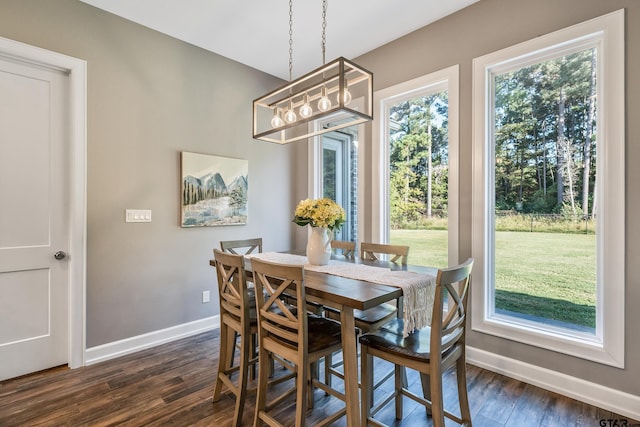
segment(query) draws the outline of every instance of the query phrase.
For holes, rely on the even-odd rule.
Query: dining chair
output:
[[[356,327],[365,333],[374,331],[398,316],[398,311],[401,306],[401,301],[397,300],[392,303],[384,303],[366,310],[354,310],[354,322]],[[408,260],[409,246],[380,244],[365,242],[361,242],[360,247],[360,258],[371,261],[375,261],[380,260],[379,255],[384,254],[391,255],[389,262],[406,265]],[[340,312],[328,306],[325,310],[325,316],[335,320],[340,320]],[[370,394],[389,378],[393,375],[392,371],[379,379],[379,380],[369,392]],[[331,374],[337,376],[342,374],[334,368],[340,367],[341,363],[330,362],[330,370],[326,375]],[[325,381],[330,382],[330,378],[328,375]],[[406,374],[402,374],[405,378],[404,382],[406,383]]]
[[[250,254],[256,251],[259,253],[262,253],[263,243],[262,238],[252,238],[250,239],[238,240],[220,241],[220,244],[222,251],[227,252],[238,255],[238,254],[245,255]]]
[[[267,423],[271,426],[281,426],[274,410],[295,392],[296,397],[295,416],[295,427],[304,427],[313,389],[317,387],[345,402],[344,394],[332,389],[319,381],[313,374],[312,364],[317,363],[324,357],[341,348],[341,325],[337,322],[307,312],[303,266],[277,264],[253,258],[252,267],[256,287],[259,339],[259,369],[254,427]],[[265,362],[270,355],[296,374],[296,380],[292,387],[285,391],[278,391],[278,396],[268,400],[268,380]],[[327,416],[317,425],[322,426],[330,424],[346,414],[346,406]],[[296,305],[291,307],[280,298],[286,294],[294,294]]]
[[[367,332],[375,330],[393,318],[397,316],[399,301],[396,305],[387,303],[381,304],[368,310],[354,310],[354,317],[356,326],[363,331]],[[397,263],[400,261],[402,265],[406,265],[408,260],[409,246],[378,244],[363,242],[360,245],[361,259],[374,261],[379,260],[378,256],[381,254],[387,254],[392,255],[388,262]],[[326,312],[327,316],[335,320],[339,320],[339,313],[335,309],[327,308]]]
[[[334,254],[341,255],[348,258],[354,258],[356,254],[356,242],[346,241],[332,240],[331,243],[332,250]]]
[[[363,390],[369,389],[373,381],[373,356],[395,364],[395,389],[393,393],[373,408],[369,399],[362,399],[362,425],[385,425],[372,418],[382,408],[395,399],[395,411],[396,419],[402,419],[402,398],[406,396],[426,407],[427,414],[432,416],[434,427],[444,427],[444,416],[460,424],[471,426],[471,419],[467,392],[465,358],[466,319],[471,270],[474,262],[472,257],[459,266],[439,270],[437,274],[431,325],[413,332],[407,337],[403,337],[403,319],[396,319],[374,332],[363,334],[359,339],[361,346],[361,381]],[[442,378],[445,371],[455,365],[456,371],[460,417],[444,410]],[[400,378],[400,366],[420,371],[423,397],[409,390]]]
[[[263,240],[260,236],[259,238],[254,238],[235,240],[220,241],[220,246],[222,251],[228,253],[236,255],[246,255],[254,253],[262,253],[263,249]],[[249,284],[250,294],[250,304],[255,305],[255,298],[253,294],[253,288],[251,278],[246,278],[246,280]],[[252,346],[257,348],[257,334],[252,337]],[[255,379],[256,375],[256,371],[253,366],[251,372],[251,380]],[[230,358],[233,359],[235,355],[235,348],[231,348],[231,353]],[[236,342],[239,336],[236,333],[235,338],[229,338]]]
[[[246,281],[243,256],[226,253],[214,248],[215,267],[217,273],[220,309],[220,341],[219,360],[213,397],[214,402],[219,401],[223,386],[227,387],[236,397],[232,426],[237,427],[241,425],[243,411],[247,393],[247,378],[250,366],[255,366],[257,362],[256,338],[258,331],[257,318],[255,306],[255,296],[249,292]],[[234,356],[235,344],[238,337],[240,351],[239,364],[235,365]],[[236,383],[232,378],[235,373],[239,375]]]
[[[389,262],[398,263],[398,259],[402,265],[407,265],[409,249],[409,246],[384,244],[365,242],[361,242],[360,249],[360,257],[364,260],[379,260],[381,254],[389,255]]]

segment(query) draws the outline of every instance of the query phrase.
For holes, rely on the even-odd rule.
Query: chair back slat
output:
[[[401,245],[394,245],[363,242],[360,245],[360,257],[365,260],[380,260],[379,255],[384,254],[389,255],[390,257],[389,261],[395,263],[400,263],[403,265],[407,265],[408,260],[409,246]]]
[[[262,253],[262,238],[252,238],[252,239],[221,241],[220,244],[222,251],[238,255],[245,255],[253,253],[257,251],[257,253]]]
[[[342,255],[342,256],[351,258],[355,257],[356,251],[356,242],[345,241],[333,240],[331,242],[331,246],[334,253]]]

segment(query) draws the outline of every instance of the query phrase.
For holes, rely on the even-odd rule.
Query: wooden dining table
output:
[[[337,309],[340,313],[344,374],[347,426],[352,427],[360,426],[360,401],[358,371],[357,337],[354,333],[355,327],[354,310],[366,310],[402,297],[402,288],[339,276],[309,270],[305,270],[304,281],[307,300]],[[339,261],[355,263],[425,274],[434,275],[438,272],[436,268],[412,265],[401,265],[380,260],[372,261],[333,255],[331,259]],[[246,258],[245,268],[250,275],[251,269],[250,258]],[[287,253],[303,255],[296,251],[291,251]],[[210,264],[215,266],[215,260],[211,260]]]

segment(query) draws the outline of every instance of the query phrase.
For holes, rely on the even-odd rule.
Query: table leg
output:
[[[342,338],[343,356],[345,379],[346,414],[348,427],[360,427],[360,405],[358,381],[358,373],[357,348],[353,310],[351,307],[342,307],[341,312]]]

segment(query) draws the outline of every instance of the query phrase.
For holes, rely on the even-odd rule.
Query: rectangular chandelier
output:
[[[274,143],[284,144],[301,140],[332,131],[359,124],[373,119],[373,74],[345,58],[341,57],[253,101],[253,138]]]

